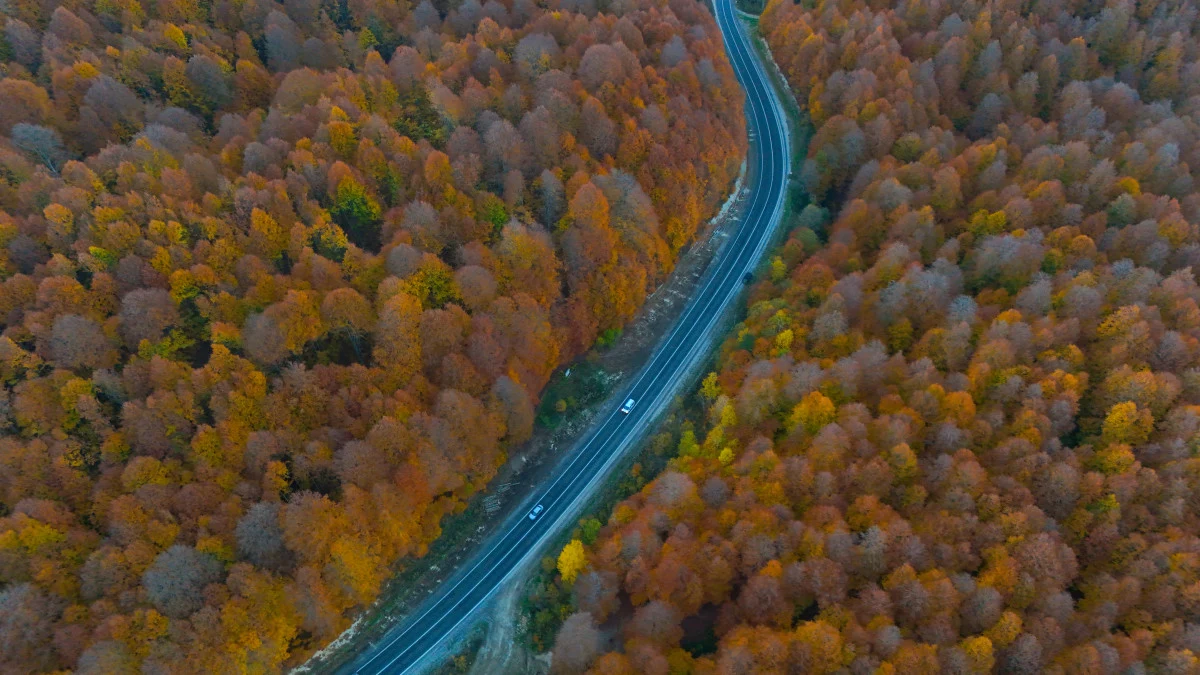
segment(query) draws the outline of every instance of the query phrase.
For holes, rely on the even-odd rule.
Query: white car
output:
[[[531,511],[527,517],[531,520],[536,520],[541,513],[544,509],[544,506],[541,504],[537,504]]]
[[[620,411],[621,413],[626,414],[630,413],[634,406],[636,402],[634,398],[630,398],[621,406]]]

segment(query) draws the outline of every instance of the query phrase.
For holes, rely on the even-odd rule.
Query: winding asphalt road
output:
[[[749,142],[749,205],[734,235],[724,245],[681,317],[613,408],[601,414],[589,435],[560,461],[546,485],[481,545],[478,551],[412,614],[340,671],[364,675],[419,672],[439,656],[446,638],[477,619],[482,605],[531,557],[543,554],[544,545],[576,521],[586,501],[624,452],[643,438],[659,414],[678,393],[687,375],[708,353],[723,313],[742,290],[744,276],[755,268],[782,215],[786,182],[790,169],[790,140],[784,110],[746,33],[745,24],[737,18],[731,0],[714,0],[717,20],[732,65],[745,92]],[[618,405],[631,397],[638,402],[628,414],[620,412]]]

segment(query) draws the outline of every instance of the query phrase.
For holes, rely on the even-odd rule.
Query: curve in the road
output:
[[[470,566],[460,569],[423,603],[421,611],[392,629],[382,639],[343,670],[357,674],[404,673],[418,666],[481,607],[503,583],[564,526],[571,522],[597,484],[628,447],[641,438],[660,410],[673,398],[688,371],[706,354],[724,309],[738,296],[744,275],[755,268],[780,219],[791,158],[790,138],[782,107],[729,0],[714,0],[717,20],[734,70],[745,91],[753,164],[750,204],[733,238],[726,243],[700,289],[620,401],[632,398],[638,402],[627,415],[614,408],[554,474],[553,481],[510,518],[500,532],[485,543]],[[533,519],[528,515],[535,504],[543,507]]]

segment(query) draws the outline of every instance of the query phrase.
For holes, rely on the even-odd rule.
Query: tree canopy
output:
[[[741,97],[712,19],[698,0],[640,0],[608,4],[515,0],[394,2],[102,0],[42,4],[17,0],[0,15],[0,535],[0,672],[281,672],[336,637],[373,600],[398,560],[425,555],[445,515],[457,511],[493,477],[510,447],[529,439],[540,394],[554,370],[627,322],[733,186],[745,149]]]

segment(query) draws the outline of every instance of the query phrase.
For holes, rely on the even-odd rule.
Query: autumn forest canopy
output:
[[[392,0],[13,0],[0,11],[0,672],[278,673],[336,637],[377,594],[398,561],[424,554],[443,520],[488,483],[512,446],[529,438],[540,393],[555,369],[628,321],[731,189],[745,150],[742,100],[711,15],[697,0],[486,0],[400,2]]]
[[[1196,5],[1182,1],[770,0],[758,26],[814,131],[798,178],[815,201],[786,223],[793,231],[749,292],[743,321],[728,335],[694,398],[692,418],[669,432],[674,458],[658,477],[590,525],[558,555],[552,581],[535,590],[534,603],[565,596],[565,604],[538,611],[564,618],[553,645],[555,671],[603,674],[898,673],[1200,673],[1200,192],[1200,28]]]

